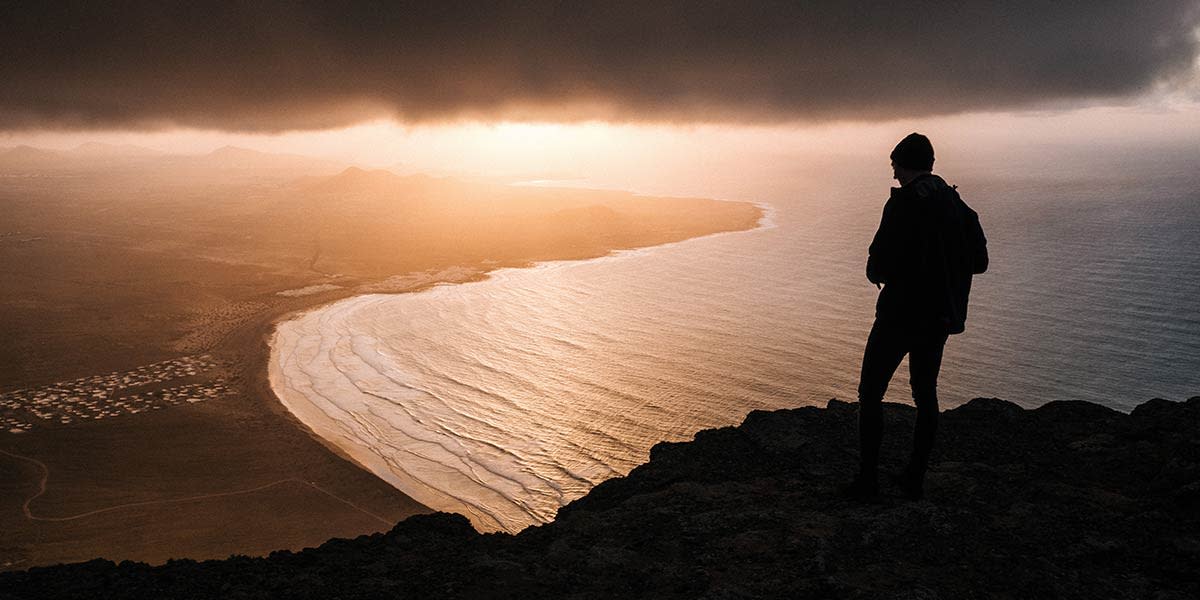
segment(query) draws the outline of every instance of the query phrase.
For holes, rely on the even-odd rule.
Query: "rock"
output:
[[[1152,400],[1125,414],[1089,403],[1053,402],[1031,411],[1001,400],[980,398],[944,413],[925,501],[909,502],[889,487],[875,504],[843,501],[835,491],[855,470],[857,409],[854,404],[832,400],[827,407],[749,413],[741,425],[699,432],[692,442],[655,445],[649,462],[624,477],[605,482],[561,510],[556,521],[515,534],[477,534],[461,515],[437,514],[412,517],[383,533],[260,558],[232,557],[224,561],[172,561],[160,566],[102,560],[0,574],[1,598],[238,598],[247,597],[344,598],[403,597],[440,598],[752,598],[775,597],[866,598],[1200,598],[1200,396],[1182,403]],[[907,456],[914,409],[888,403],[884,469],[897,469]]]

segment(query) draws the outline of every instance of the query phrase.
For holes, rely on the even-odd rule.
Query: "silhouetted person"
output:
[[[894,175],[901,187],[893,188],[884,209],[880,225],[868,251],[867,278],[881,288],[876,307],[876,318],[865,347],[859,387],[860,472],[844,492],[853,498],[871,498],[878,493],[878,463],[883,430],[882,399],[894,373],[905,355],[909,356],[912,395],[918,411],[910,462],[894,479],[908,498],[919,499],[923,494],[923,482],[936,432],[938,419],[937,380],[947,335],[963,332],[972,275],[985,272],[988,265],[986,242],[976,213],[962,201],[956,190],[931,172],[935,155],[927,137],[914,132],[903,139],[890,154]]]

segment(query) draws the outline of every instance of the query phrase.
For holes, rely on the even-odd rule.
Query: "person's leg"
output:
[[[943,333],[921,333],[914,334],[909,356],[910,377],[913,398],[917,408],[917,417],[914,435],[912,455],[905,475],[915,486],[915,492],[919,493],[936,435],[939,417],[937,391],[937,381],[947,336]]]
[[[895,327],[882,324],[876,321],[869,335],[864,354],[858,390],[860,442],[860,480],[872,482],[876,481],[880,448],[883,434],[882,400],[891,378],[906,352],[904,336]]]

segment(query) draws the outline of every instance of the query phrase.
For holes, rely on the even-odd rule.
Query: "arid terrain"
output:
[[[491,269],[540,261],[601,256],[615,249],[647,246],[756,225],[762,211],[750,203],[684,198],[648,198],[621,192],[539,188],[366,170],[319,160],[225,148],[200,156],[163,155],[143,148],[91,145],[56,153],[27,147],[0,150],[0,267],[5,281],[0,298],[0,527],[0,570],[98,557],[159,562],[172,557],[210,558],[316,545],[329,538],[385,530],[402,517],[427,510],[318,443],[276,403],[265,378],[266,341],[274,322],[288,314],[358,293],[413,291],[433,284],[483,278]]]

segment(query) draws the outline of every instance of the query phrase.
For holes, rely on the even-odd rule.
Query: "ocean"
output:
[[[487,281],[441,286],[414,294],[357,296],[304,314],[280,325],[273,340],[271,382],[282,402],[312,430],[391,484],[431,508],[463,513],[482,531],[514,531],[552,519],[559,507],[643,462],[655,442],[688,440],[699,429],[738,424],[749,411],[824,404],[831,398],[852,401],[877,291],[863,275],[866,251],[888,192],[886,175],[810,174],[797,178],[783,172],[738,189],[734,179],[678,190],[679,195],[747,198],[770,207],[760,227],[586,260],[495,271]],[[991,269],[975,279],[966,332],[949,339],[938,392],[944,410],[978,397],[998,397],[1031,408],[1051,401],[1086,400],[1124,411],[1154,397],[1181,400],[1200,393],[1200,172],[1183,163],[1140,169],[1010,170],[1003,174],[962,171],[945,176],[980,214],[991,253]],[[905,364],[888,391],[888,401],[910,401]]]

